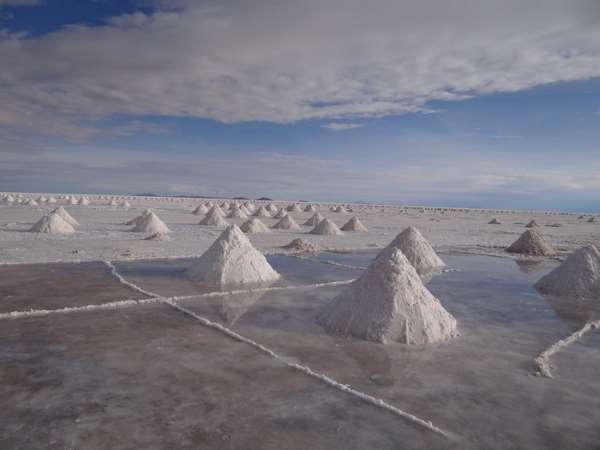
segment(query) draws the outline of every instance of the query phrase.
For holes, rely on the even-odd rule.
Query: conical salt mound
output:
[[[304,208],[304,212],[315,213],[317,211],[313,204],[309,205],[308,205]]]
[[[535,220],[532,220],[524,227],[529,228],[534,228],[539,227],[539,226]]]
[[[595,217],[591,217],[586,221],[589,223],[594,223],[595,221]]]
[[[225,214],[221,208],[217,205],[214,206],[209,209],[208,214],[217,214],[224,218]]]
[[[291,204],[293,205],[290,205],[286,208],[288,212],[302,212],[301,208],[296,204]]]
[[[600,299],[600,252],[594,245],[589,245],[579,249],[572,254],[558,267],[551,272],[540,279],[535,286],[541,293],[545,294],[575,298],[589,298]]]
[[[188,271],[188,277],[193,280],[207,283],[212,286],[224,287],[223,286],[271,283],[279,279],[280,275],[273,269],[262,254],[254,248],[249,240],[237,226],[233,225],[228,227],[203,255],[198,259]]]
[[[118,206],[117,200],[113,199],[108,203],[108,206],[114,207]]]
[[[494,218],[487,223],[489,224],[501,224],[501,222],[496,218]]]
[[[123,201],[121,204],[122,207],[126,208],[130,208],[131,206],[131,204],[127,201]]]
[[[153,212],[151,208],[147,208],[143,213],[136,217],[126,222],[125,221],[125,225],[135,225],[143,220],[143,218]]]
[[[91,203],[89,201],[86,197],[82,197],[78,202],[79,205],[83,206],[87,206]]]
[[[260,206],[253,215],[254,217],[263,218],[269,218],[272,216],[271,215],[265,206]]]
[[[298,238],[293,240],[288,244],[280,247],[287,250],[291,250],[297,253],[313,253],[318,251],[318,246]]]
[[[64,220],[72,226],[75,227],[79,226],[79,223],[61,206],[59,206],[59,207],[54,210],[53,210],[51,214],[57,214]]]
[[[33,226],[30,230],[32,232],[42,233],[57,234],[69,234],[75,231],[73,227],[61,217],[57,213],[52,213],[43,217],[36,223]]]
[[[131,230],[134,232],[142,232],[152,234],[157,233],[161,233],[165,234],[170,232],[170,230],[167,226],[154,212],[150,212],[135,224],[135,227]]]
[[[325,218],[310,231],[310,234],[319,235],[342,235],[344,234],[338,227],[334,222],[327,218]]]
[[[354,232],[367,232],[368,230],[360,221],[356,216],[353,216],[346,224],[342,226],[341,230],[343,231]]]
[[[253,217],[247,221],[242,224],[240,228],[245,233],[249,234],[270,233],[269,229],[259,218]]]
[[[439,257],[431,245],[420,232],[417,228],[410,226],[404,230],[385,248],[384,248],[376,258],[385,257],[391,253],[394,248],[399,249],[406,257],[416,270],[418,274],[423,275],[435,270],[443,268],[445,264]]]
[[[271,227],[274,229],[279,229],[292,230],[297,231],[301,229],[300,227],[292,217],[286,214],[284,217]]]
[[[543,238],[537,231],[531,229],[524,232],[511,246],[506,249],[507,252],[536,256],[552,256],[556,254],[554,250]]]
[[[276,213],[278,210],[277,206],[273,203],[271,203],[266,207],[268,211],[272,213]]]
[[[57,199],[54,197],[49,197],[47,203],[51,204],[55,204],[57,203]]]
[[[313,227],[319,224],[324,218],[321,214],[317,213],[315,214],[305,221],[303,225],[308,226],[313,226]]]
[[[70,205],[77,205],[78,203],[77,199],[74,197],[72,195],[68,201]]]
[[[229,218],[236,218],[247,219],[248,215],[242,211],[239,207],[232,207],[228,215],[226,216]]]
[[[171,239],[168,234],[162,232],[158,232],[144,238],[144,240],[153,241],[170,241]]]
[[[457,324],[455,319],[425,287],[415,269],[400,250],[394,249],[383,257],[377,258],[368,269],[328,306],[326,312],[319,317],[319,321],[330,333],[354,336],[358,338],[381,343],[395,341],[407,344],[425,344],[443,342],[457,335]]]
[[[287,211],[286,213],[285,209],[281,208],[273,217],[277,219],[280,219],[286,216],[287,215]]]
[[[332,211],[337,213],[341,213],[345,212],[344,208],[341,206],[337,206],[332,209]]]
[[[227,226],[228,224],[218,212],[213,207],[205,217],[205,218],[200,221],[198,225],[204,225],[217,226],[221,227],[223,226]]]
[[[192,214],[198,215],[205,214],[208,212],[208,208],[203,204],[200,205],[192,211]]]

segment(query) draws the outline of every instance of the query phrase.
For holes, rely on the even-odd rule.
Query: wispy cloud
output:
[[[354,129],[363,127],[364,125],[365,124],[357,123],[350,123],[336,122],[333,122],[322,125],[322,127],[333,131],[342,131]]]

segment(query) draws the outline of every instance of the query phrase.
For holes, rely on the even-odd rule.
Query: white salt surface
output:
[[[189,213],[198,206],[198,199],[183,199],[127,197],[132,206],[129,210],[109,207],[106,199],[99,200],[97,196],[89,196],[90,206],[68,205],[68,211],[80,224],[76,233],[68,235],[25,233],[43,215],[58,207],[44,203],[37,209],[14,204],[0,204],[0,264],[70,261],[113,260],[173,257],[198,257],[210,246],[222,231],[214,227],[197,225],[203,217]],[[324,249],[347,250],[384,248],[401,231],[410,225],[416,226],[427,238],[437,252],[455,252],[513,257],[504,250],[522,234],[524,226],[531,220],[535,220],[546,241],[562,256],[584,245],[600,243],[600,223],[587,223],[587,219],[578,219],[579,213],[574,215],[500,211],[450,210],[425,210],[376,205],[352,205],[353,212],[368,229],[366,233],[347,233],[342,236],[324,236],[308,234],[312,227],[302,226],[300,231],[276,230],[268,234],[255,234],[250,236],[253,245],[263,253],[281,253],[281,247],[296,238],[301,238]],[[170,242],[144,241],[130,231],[131,226],[122,225],[146,209],[151,207],[172,230]],[[290,213],[296,222],[303,223],[315,213],[310,212]],[[325,216],[329,215],[329,205],[314,205]],[[498,216],[502,223],[494,226],[486,225],[490,218]],[[261,218],[265,225],[271,226],[278,221],[270,218]],[[61,195],[52,194],[61,205],[69,204]],[[228,219],[232,223],[241,225],[245,219]],[[280,202],[278,206],[287,206],[290,202]],[[559,222],[562,227],[548,227]],[[258,207],[264,204],[256,201]]]

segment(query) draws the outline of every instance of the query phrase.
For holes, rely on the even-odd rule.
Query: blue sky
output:
[[[545,1],[541,12],[537,0],[474,3],[458,0],[450,8],[433,1],[375,1],[369,8],[356,0],[307,1],[301,9],[297,3],[266,0],[254,2],[232,1],[0,0],[0,105],[0,190],[155,193],[239,196],[462,206],[600,211],[600,5],[593,1]]]

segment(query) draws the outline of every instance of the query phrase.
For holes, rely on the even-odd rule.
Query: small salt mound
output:
[[[37,202],[36,201],[32,199],[28,199],[25,204],[28,206],[34,207],[38,207],[39,206]]]
[[[277,281],[281,277],[270,265],[262,254],[252,246],[251,242],[237,226],[233,225],[228,227],[203,255],[197,260],[187,272],[190,279],[206,283],[212,286],[224,287],[225,286],[270,283]]]
[[[404,230],[386,247],[380,253],[376,258],[385,257],[395,249],[399,249],[406,257],[420,275],[424,275],[428,273],[445,267],[445,263],[439,257],[431,245],[420,232],[417,228],[410,226]]]
[[[292,217],[286,214],[284,217],[271,227],[274,229],[282,229],[289,230],[298,231],[301,229],[300,227]]]
[[[594,223],[595,221],[595,217],[591,217],[586,221],[589,223]]]
[[[125,221],[125,225],[135,225],[143,220],[143,218],[153,212],[151,208],[147,208],[142,214],[126,222]]]
[[[79,226],[79,223],[61,206],[59,206],[59,207],[54,210],[53,210],[51,214],[57,214],[64,220],[72,226],[75,227]]]
[[[144,238],[144,240],[153,241],[170,241],[171,239],[168,234],[166,234],[162,232],[158,232]]]
[[[535,285],[538,291],[544,294],[574,298],[589,298],[600,299],[600,251],[593,245],[589,245],[579,249],[573,253],[558,267],[551,272],[540,279]]]
[[[117,201],[113,199],[114,200],[111,200],[108,204],[108,206],[115,207],[119,206],[118,205]]]
[[[302,211],[298,204],[291,204],[286,208],[288,212],[302,212]]]
[[[243,207],[246,209],[248,214],[252,214],[255,210],[256,208],[254,204],[248,201],[244,203]]]
[[[327,218],[325,218],[310,231],[310,234],[319,235],[342,235],[344,234],[338,227],[334,222]]]
[[[539,226],[535,220],[531,220],[526,226],[526,228],[534,228],[539,227]]]
[[[337,206],[333,208],[332,211],[336,213],[341,213],[345,212],[345,209],[341,206]]]
[[[5,198],[5,202],[8,203],[13,203],[15,202],[15,198],[11,195],[9,195]]]
[[[308,226],[313,226],[313,227],[319,224],[324,218],[321,214],[317,213],[315,214],[305,221],[303,225]]]
[[[239,207],[232,207],[228,215],[226,216],[229,218],[236,218],[247,219],[248,215],[242,211]]]
[[[287,245],[280,247],[287,250],[291,250],[297,253],[314,253],[319,250],[318,246],[304,240],[298,238],[293,240]]]
[[[273,203],[271,203],[266,207],[268,211],[272,213],[276,213],[278,210],[277,206]]]
[[[245,233],[249,234],[270,233],[269,229],[259,218],[253,217],[241,225],[241,230]]]
[[[131,206],[131,204],[127,201],[123,201],[121,204],[122,207],[126,208],[130,208]]]
[[[287,213],[282,207],[273,217],[277,219],[280,219],[286,216],[287,214]]]
[[[272,216],[271,215],[265,206],[260,206],[253,215],[254,217],[265,218],[269,218]]]
[[[554,250],[543,238],[536,230],[527,230],[510,246],[505,250],[508,252],[536,256],[552,256],[556,254]]]
[[[134,232],[142,232],[151,234],[160,233],[158,232],[166,234],[170,232],[170,230],[167,226],[154,212],[150,212],[150,213],[142,217],[142,219],[137,222],[132,230]]]
[[[44,196],[40,196],[37,201],[39,202],[37,203],[47,203],[47,198]]]
[[[247,208],[245,205],[241,205],[239,208],[240,211],[243,212],[248,218],[251,214],[252,216],[253,208]]]
[[[377,258],[366,271],[341,294],[335,298],[319,318],[319,322],[331,333],[355,337],[384,344],[393,341],[409,344],[425,344],[443,342],[457,335],[457,321],[426,288],[415,269],[400,250],[394,249],[383,257]]]
[[[192,214],[198,215],[205,214],[208,212],[208,208],[203,204],[200,204],[199,206],[192,211]]]
[[[217,214],[221,216],[222,218],[225,217],[225,213],[224,212],[218,205],[214,205],[213,208],[212,206],[208,212],[208,214]]]
[[[220,206],[223,210],[226,210],[230,208],[230,204],[227,202],[222,202]]]
[[[54,197],[49,197],[47,203],[51,204],[55,204],[57,203],[57,199]]]
[[[199,225],[205,225],[216,226],[221,227],[229,225],[224,219],[221,214],[218,213],[213,207],[205,217],[199,223]]]
[[[30,230],[32,232],[54,234],[69,234],[75,231],[73,227],[61,217],[58,214],[52,213],[43,217],[36,223],[33,226]]]
[[[356,216],[353,216],[346,224],[342,226],[341,230],[343,231],[354,232],[367,232],[368,230],[360,221]]]
[[[310,204],[311,205],[307,205],[304,209],[304,212],[315,213],[317,211],[314,205]]]
[[[78,203],[77,199],[73,196],[71,196],[68,200],[68,204],[73,205],[77,205]]]
[[[487,223],[489,224],[501,224],[501,222],[496,218],[494,218]]]
[[[81,197],[78,203],[78,204],[82,206],[87,206],[91,203],[90,202],[86,197]]]

